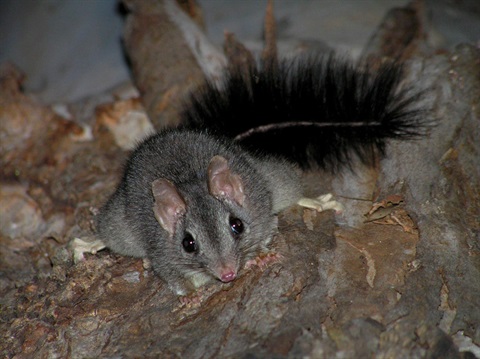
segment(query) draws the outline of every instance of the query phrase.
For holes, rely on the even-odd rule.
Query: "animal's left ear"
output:
[[[243,206],[245,198],[243,182],[240,176],[232,172],[226,158],[217,155],[211,159],[208,168],[208,186],[210,194],[219,199],[228,199],[233,201],[242,206]]]

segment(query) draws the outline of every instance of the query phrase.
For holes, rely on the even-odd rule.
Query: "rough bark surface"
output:
[[[262,270],[255,268],[243,271],[232,284],[212,284],[203,290],[200,305],[183,305],[167,287],[137,260],[102,251],[74,264],[69,243],[74,237],[91,238],[94,232],[92,220],[97,208],[105,201],[119,179],[122,164],[128,152],[117,137],[130,132],[129,125],[139,123],[138,113],[143,111],[138,100],[122,101],[99,106],[94,125],[82,127],[62,118],[21,91],[21,73],[7,65],[0,72],[0,356],[8,358],[123,357],[202,358],[331,358],[409,358],[469,357],[480,352],[480,50],[464,44],[451,53],[409,59],[409,83],[428,90],[422,101],[438,121],[428,137],[414,142],[390,143],[387,156],[374,169],[358,168],[356,174],[309,173],[304,176],[309,195],[333,191],[347,209],[342,217],[295,207],[279,215],[279,233],[272,247],[284,258]],[[147,84],[141,88],[144,103],[158,103],[155,98],[177,86],[180,92],[190,89],[190,79],[199,78],[202,73],[185,47],[169,20],[161,24],[169,29],[168,49],[176,63],[150,64],[152,48],[161,53],[166,43],[157,41],[152,25],[139,30],[133,17],[127,25],[142,50],[127,45],[132,64],[137,83]],[[168,125],[176,121],[174,104],[167,116],[154,126]],[[368,218],[363,215],[373,207],[372,198],[379,206]]]
[[[203,74],[180,29],[169,16],[163,3],[154,1],[147,1],[129,0],[124,2],[130,13],[127,17],[125,29],[124,43],[132,68],[135,83],[140,91],[145,108],[155,127],[159,128],[178,124],[176,115],[181,108],[184,96],[203,80]]]

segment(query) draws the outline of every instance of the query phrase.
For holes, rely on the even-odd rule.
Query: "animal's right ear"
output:
[[[156,219],[159,223],[170,235],[174,235],[175,228],[178,221],[186,212],[186,205],[184,200],[178,192],[173,183],[165,179],[158,179],[152,182],[152,191],[154,199],[153,211]]]

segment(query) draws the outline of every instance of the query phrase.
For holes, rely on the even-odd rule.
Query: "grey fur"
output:
[[[255,158],[237,146],[202,132],[182,130],[169,130],[151,137],[138,146],[128,161],[123,178],[115,192],[97,216],[97,235],[111,250],[120,254],[150,259],[155,272],[164,280],[175,293],[184,295],[211,279],[220,279],[221,268],[234,268],[236,273],[249,260],[266,251],[276,228],[276,214],[282,209],[294,204],[301,196],[298,169],[290,163],[273,158]],[[171,236],[156,220],[152,207],[153,203],[152,182],[157,179],[165,179],[172,182],[186,204],[187,211],[176,224],[176,231]],[[232,172],[240,176],[245,194],[245,202],[241,205],[227,199],[218,199],[209,194],[207,169],[210,161],[216,154],[226,158]],[[246,227],[240,238],[233,238],[229,222],[230,217],[240,218]],[[187,232],[196,239],[199,249],[196,253],[187,253],[181,244]]]

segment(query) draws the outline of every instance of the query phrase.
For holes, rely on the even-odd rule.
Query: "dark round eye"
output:
[[[243,223],[240,219],[233,217],[231,217],[229,222],[231,230],[234,236],[237,236],[244,232],[244,227]]]
[[[191,253],[197,251],[197,245],[195,240],[192,235],[187,233],[184,238],[182,242],[183,247],[186,252]]]

